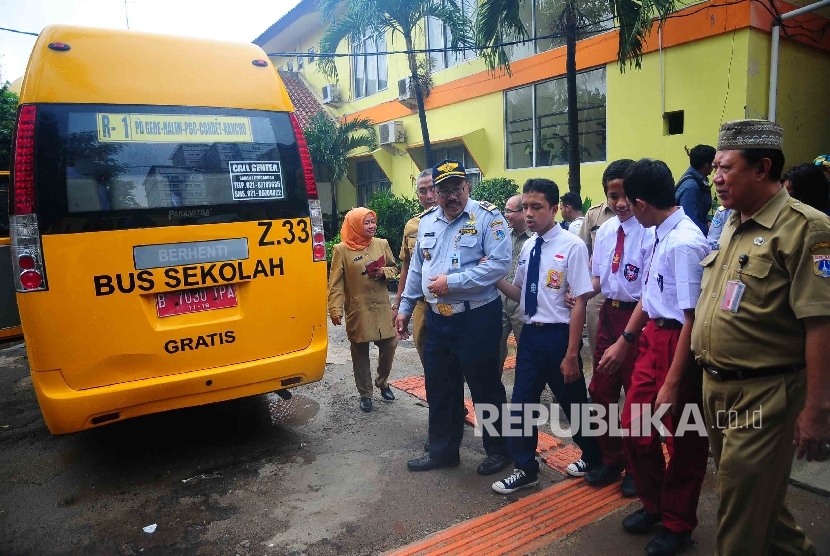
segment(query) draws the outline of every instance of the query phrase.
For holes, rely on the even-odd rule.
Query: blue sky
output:
[[[125,29],[128,16],[131,30],[244,42],[251,41],[298,3],[298,0],[128,0],[125,7],[124,0],[4,0],[0,17],[0,27],[9,28],[38,33],[46,26],[59,23],[111,28]],[[0,74],[3,80],[13,81],[23,74],[36,37],[0,31]]]

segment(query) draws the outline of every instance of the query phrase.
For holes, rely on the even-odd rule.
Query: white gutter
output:
[[[830,0],[822,0],[820,1],[798,9],[789,12],[780,16],[780,21],[773,21],[770,66],[770,78],[768,104],[768,120],[774,122],[776,118],[777,96],[778,69],[779,59],[780,25],[785,21],[830,5]]]

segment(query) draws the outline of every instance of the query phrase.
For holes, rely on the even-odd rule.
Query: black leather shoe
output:
[[[372,399],[370,398],[361,398],[360,401],[360,409],[365,412],[371,412],[372,410]]]
[[[627,473],[623,479],[620,488],[621,492],[623,496],[628,498],[637,496],[637,491],[635,481],[633,475]]]
[[[640,534],[647,533],[651,527],[661,521],[661,514],[650,514],[644,509],[639,509],[622,520],[622,525],[626,532],[634,534]]]
[[[499,454],[487,456],[479,466],[477,472],[482,475],[489,475],[497,473],[505,469],[512,460],[507,454]]]
[[[386,388],[381,388],[380,391],[382,398],[386,401],[393,401],[396,399],[394,394],[391,388],[387,386]]]
[[[444,467],[454,467],[460,465],[460,460],[458,456],[448,460],[439,460],[433,459],[428,455],[415,459],[411,460],[407,462],[407,468],[411,471],[415,472],[422,471],[428,471]]]
[[[677,533],[664,529],[655,535],[648,543],[645,548],[646,553],[651,556],[673,556],[680,548],[691,544],[691,531]]]
[[[585,482],[590,485],[596,487],[604,486],[616,481],[623,469],[622,466],[601,464],[597,467],[596,467],[585,475]]]

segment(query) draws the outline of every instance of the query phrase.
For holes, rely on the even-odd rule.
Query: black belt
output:
[[[682,323],[676,320],[672,319],[661,318],[657,318],[652,321],[659,327],[666,329],[674,330],[678,330],[682,329],[683,325]]]
[[[755,369],[731,370],[725,370],[712,367],[703,367],[705,372],[713,379],[719,381],[745,380],[787,374],[797,372],[804,368],[804,365],[789,365],[787,366],[765,367]]]
[[[604,303],[609,305],[614,308],[617,308],[625,310],[632,310],[636,308],[638,302],[628,302],[611,299],[607,297]]]

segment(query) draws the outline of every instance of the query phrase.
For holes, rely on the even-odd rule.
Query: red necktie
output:
[[[616,273],[619,269],[620,264],[623,254],[625,235],[622,225],[617,230],[617,236],[614,257],[612,261],[612,273]]]

